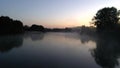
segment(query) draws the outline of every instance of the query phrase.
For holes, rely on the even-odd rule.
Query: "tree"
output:
[[[39,31],[44,32],[45,30],[45,29],[42,25],[38,25],[34,24],[30,27],[30,31]]]
[[[29,31],[30,29],[31,28],[27,25],[26,25],[22,28],[26,31]]]
[[[97,27],[97,31],[103,31],[108,30],[106,31],[111,30],[112,30],[118,25],[119,21],[120,17],[119,19],[120,12],[120,11],[119,11],[114,7],[106,7],[104,8],[99,10],[96,14],[92,20],[93,20],[93,24]]]
[[[12,19],[7,16],[1,16],[0,19],[0,35],[9,34],[13,34],[22,33],[23,31],[23,23],[21,21],[15,20]]]
[[[22,22],[18,20],[14,20],[13,23],[14,28],[17,28],[13,30],[15,30],[15,33],[19,33],[23,32],[23,23]]]

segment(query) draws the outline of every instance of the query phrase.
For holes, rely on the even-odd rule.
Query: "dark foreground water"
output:
[[[115,40],[110,40],[112,39],[107,40],[106,38],[98,37],[97,38],[92,36],[84,35],[80,35],[76,33],[40,33],[35,32],[31,33],[27,33],[23,35],[8,36],[4,36],[0,37],[0,68],[105,68],[103,67],[110,68],[119,68],[119,62],[120,50],[119,41]]]

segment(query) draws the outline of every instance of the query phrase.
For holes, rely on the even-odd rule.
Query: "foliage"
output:
[[[0,19],[0,34],[11,34],[22,33],[23,31],[23,23],[21,21],[15,20],[12,19],[7,16],[1,16]]]
[[[97,27],[97,31],[103,31],[108,30],[106,31],[111,30],[112,30],[117,27],[117,26],[119,22],[120,17],[119,19],[120,12],[120,11],[119,11],[114,7],[106,7],[104,8],[99,10],[96,14],[97,15],[93,17],[95,18],[91,19],[93,20],[93,24]]]
[[[30,27],[30,31],[40,31],[44,32],[45,29],[44,28],[42,25],[38,25],[34,24]]]

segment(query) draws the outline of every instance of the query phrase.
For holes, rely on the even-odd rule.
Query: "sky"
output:
[[[51,28],[57,28],[72,27],[86,25],[86,26],[90,26],[91,19],[93,18],[99,9],[101,9],[105,7],[111,7],[113,6],[117,8],[118,9],[120,9],[120,0],[0,0],[0,16],[8,16],[13,19],[22,21],[24,25],[28,25],[31,26],[33,24],[43,25],[44,27]]]

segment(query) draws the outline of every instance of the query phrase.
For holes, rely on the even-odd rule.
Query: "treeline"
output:
[[[33,24],[33,25],[29,27],[29,26],[26,25],[23,27],[24,31],[38,31],[45,32],[45,28],[41,25],[39,25]]]
[[[14,20],[7,16],[1,16],[0,19],[0,35],[13,34],[17,34],[24,33],[26,31],[33,31],[46,32],[67,32],[72,30],[70,28],[66,28],[60,29],[56,28],[52,29],[43,27],[45,26],[33,24],[32,26],[28,26],[26,25],[24,26],[22,22],[18,20]]]
[[[22,28],[24,28],[24,31],[34,31],[47,32],[69,32],[73,30],[70,28],[52,28],[54,29],[48,28],[43,27],[45,26],[33,24],[32,26],[28,26],[26,25]]]

